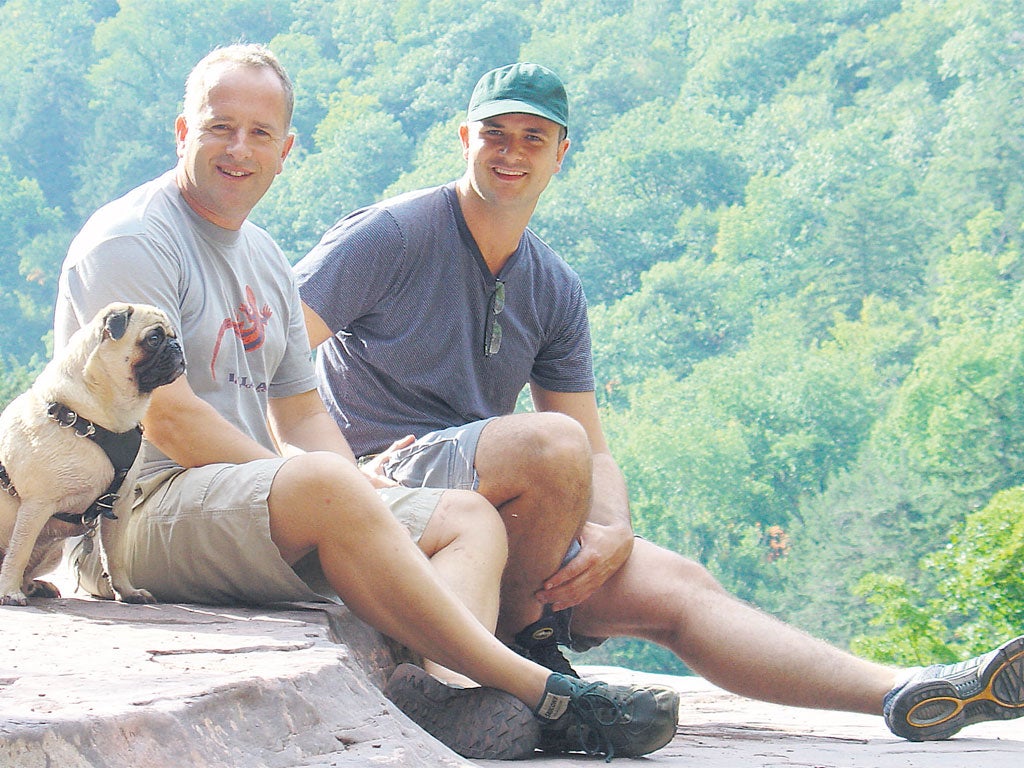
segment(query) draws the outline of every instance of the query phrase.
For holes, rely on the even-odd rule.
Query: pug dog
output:
[[[140,461],[141,423],[155,388],[174,382],[186,369],[182,348],[166,314],[152,305],[114,303],[101,310],[91,322],[72,335],[64,349],[50,361],[28,391],[13,399],[0,416],[0,605],[26,606],[28,595],[59,597],[56,586],[34,578],[54,570],[61,560],[64,538],[84,534],[90,544],[98,538],[102,564],[116,598],[128,603],[155,603],[149,591],[134,588],[125,574],[119,534],[131,511],[134,485]]]

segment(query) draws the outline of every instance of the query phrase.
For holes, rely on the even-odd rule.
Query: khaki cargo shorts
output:
[[[174,468],[148,477],[137,485],[138,496],[126,529],[129,577],[135,587],[148,589],[158,601],[212,604],[260,604],[301,601],[340,601],[324,580],[315,551],[293,567],[284,561],[271,538],[267,501],[273,479],[286,459],[274,458],[239,464],[217,464],[188,469]],[[380,497],[417,542],[441,498],[442,490],[398,487],[378,490]],[[86,537],[70,553],[71,566],[78,571],[81,586],[96,596],[113,597],[105,579],[99,578],[102,570],[97,550]]]

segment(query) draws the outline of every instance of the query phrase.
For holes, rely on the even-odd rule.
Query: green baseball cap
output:
[[[470,100],[467,115],[467,121],[477,121],[503,114],[522,113],[537,115],[552,121],[568,129],[568,104],[565,89],[560,79],[551,70],[539,65],[528,63],[517,63],[492,70],[481,77],[475,87]]]

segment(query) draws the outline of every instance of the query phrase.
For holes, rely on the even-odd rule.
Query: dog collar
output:
[[[47,415],[62,428],[71,428],[80,436],[91,440],[104,450],[114,469],[114,476],[106,491],[98,497],[84,513],[56,513],[54,517],[73,524],[92,524],[100,515],[109,519],[117,519],[112,510],[124,481],[139,452],[143,431],[140,424],[125,432],[114,432],[92,422],[61,403],[51,402],[47,408]]]

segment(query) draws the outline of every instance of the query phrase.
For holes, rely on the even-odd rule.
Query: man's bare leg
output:
[[[532,708],[541,700],[549,671],[513,653],[487,629],[444,583],[435,569],[354,466],[334,454],[309,454],[289,459],[276,475],[269,498],[271,535],[286,562],[293,563],[312,550],[318,550],[321,567],[329,583],[355,615],[416,652],[485,685],[509,692]]]
[[[476,453],[475,465],[480,479],[479,492],[498,509],[508,533],[509,561],[502,583],[501,608],[497,629],[498,636],[508,642],[520,629],[540,618],[541,608],[534,595],[546,579],[558,570],[572,539],[579,531],[589,512],[592,468],[589,442],[583,429],[575,420],[555,412],[506,416],[493,420],[482,431]]]
[[[506,536],[503,522],[492,506],[479,494],[466,491],[446,491],[441,498],[418,543],[443,581],[486,629],[494,633],[499,609],[499,592],[507,554]],[[476,682],[425,659],[425,670],[449,684],[472,686]]]
[[[706,570],[694,562],[639,538],[626,565],[585,603],[575,608],[573,633],[593,637],[630,636],[648,639],[670,649],[697,673],[722,688],[749,697],[786,705],[881,714],[883,697],[896,683],[901,672],[858,658],[787,625],[730,595]]]

